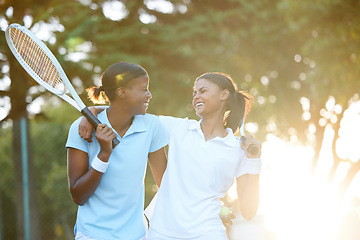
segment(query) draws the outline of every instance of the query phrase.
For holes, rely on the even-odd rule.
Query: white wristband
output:
[[[91,164],[91,167],[97,171],[103,173],[105,173],[108,167],[109,163],[107,162],[105,162],[101,160],[96,156],[93,160]]]

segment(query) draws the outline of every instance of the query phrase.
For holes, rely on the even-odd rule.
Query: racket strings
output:
[[[11,39],[16,50],[29,67],[39,76],[42,81],[46,83],[53,88],[61,91],[65,92],[65,86],[56,68],[50,59],[42,49],[28,36],[20,30],[16,28],[11,28],[10,33]]]

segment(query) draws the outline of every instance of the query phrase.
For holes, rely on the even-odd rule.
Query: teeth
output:
[[[198,103],[195,105],[196,107],[204,105],[204,103]]]
[[[148,103],[144,103],[145,106],[148,106],[150,104]]]

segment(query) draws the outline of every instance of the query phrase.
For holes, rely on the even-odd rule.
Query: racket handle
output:
[[[255,156],[259,154],[260,150],[260,149],[257,145],[253,144],[250,144],[247,149],[248,152],[253,156]],[[247,137],[243,136],[239,139],[243,142],[245,142],[246,138]]]
[[[93,127],[95,129],[96,129],[98,124],[102,124],[86,106],[81,112],[83,116],[85,116],[90,123]],[[120,142],[121,141],[117,138],[114,138],[112,141],[112,147],[115,148]]]

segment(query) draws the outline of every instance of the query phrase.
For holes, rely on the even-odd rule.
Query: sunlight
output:
[[[351,237],[360,233],[355,225],[359,223],[360,209],[359,205],[360,199],[360,172],[354,177],[343,198],[340,198],[341,184],[345,179],[352,165],[360,159],[360,149],[357,145],[360,141],[360,128],[358,124],[360,120],[360,102],[356,97],[352,104],[347,108],[341,121],[340,136],[336,144],[336,150],[342,161],[338,164],[332,183],[329,176],[335,161],[331,149],[335,132],[329,123],[324,125],[325,129],[324,138],[315,169],[312,173],[312,163],[315,152],[312,146],[305,146],[295,141],[287,142],[271,134],[267,135],[266,141],[262,144],[262,155],[263,165],[260,180],[260,203],[257,220],[248,222],[238,220],[237,227],[233,230],[231,239],[235,240],[239,239],[239,231],[241,236],[254,236],[250,239],[263,240],[328,240],[359,239]],[[237,195],[235,183],[229,191],[227,197],[236,206]],[[330,112],[334,110],[338,114],[342,113],[330,97],[325,109]],[[257,133],[257,125],[248,122],[245,126],[248,132]],[[253,229],[265,232],[266,238],[257,236],[252,233]],[[316,126],[310,126],[309,130],[313,135],[316,130]],[[307,109],[306,99],[302,99],[303,108]]]
[[[174,11],[174,7],[172,3],[168,1],[160,0],[146,0],[145,3],[146,5],[149,9],[165,13],[171,13]]]
[[[360,143],[360,102],[352,103],[349,108],[345,111],[343,120],[341,123],[341,128],[339,134],[340,136],[337,142],[337,151],[340,157],[344,159],[349,159],[354,162],[358,161],[360,154],[359,141]]]
[[[119,21],[123,19],[128,16],[128,11],[126,7],[123,2],[117,1],[107,1],[103,3],[103,12],[105,16],[106,17],[114,21]]]
[[[7,97],[4,97],[0,98],[0,120],[1,120],[6,117],[11,108],[10,105],[10,98],[6,96]]]
[[[275,233],[278,240],[299,239],[315,240],[320,239],[328,239],[336,232],[342,209],[341,205],[337,202],[336,189],[329,186],[321,179],[314,180],[311,174],[310,169],[311,161],[314,154],[313,149],[309,147],[297,146],[286,143],[272,135],[269,135],[267,140],[263,145],[263,157],[264,163],[261,186],[262,196],[261,195],[262,209],[265,219],[265,227],[267,231]]]
[[[264,225],[266,232],[271,234],[276,240],[295,240],[299,239],[314,240],[330,240],[345,229],[341,229],[341,222],[349,212],[354,212],[356,205],[352,203],[356,197],[360,197],[360,172],[356,175],[347,191],[344,199],[339,199],[339,185],[344,179],[350,167],[351,163],[359,160],[360,152],[359,144],[360,128],[358,124],[360,120],[360,102],[355,102],[346,110],[341,124],[340,137],[337,143],[337,151],[342,159],[351,159],[351,161],[342,161],[337,168],[333,183],[329,184],[329,173],[334,163],[331,147],[334,131],[330,125],[326,126],[324,141],[320,153],[314,175],[311,172],[311,165],[314,152],[312,147],[288,143],[269,133],[263,145],[262,151],[263,167],[261,177],[261,201],[259,213],[264,216]],[[333,108],[330,101],[326,108]]]

